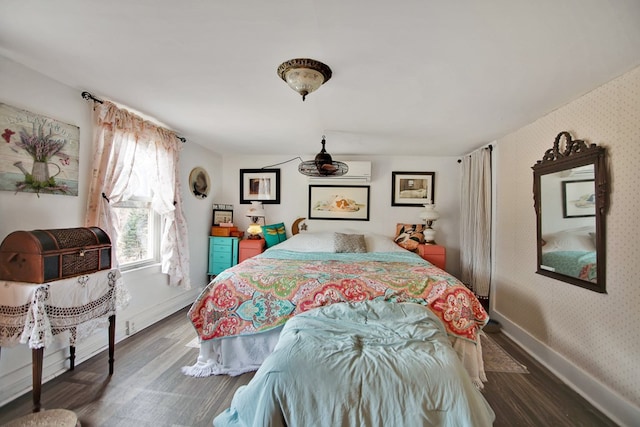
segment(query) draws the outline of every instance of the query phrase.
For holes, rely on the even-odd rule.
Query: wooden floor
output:
[[[183,310],[155,325],[140,332],[116,346],[115,374],[108,378],[108,364],[106,351],[77,366],[75,371],[69,371],[43,385],[42,404],[45,409],[64,408],[75,411],[84,427],[105,426],[143,427],[148,426],[210,426],[214,417],[229,406],[234,391],[240,386],[249,382],[254,374],[246,374],[238,377],[218,376],[203,378],[184,377],[179,368],[194,363],[198,354],[197,349],[184,346],[196,335]],[[492,338],[513,356],[528,367],[529,374],[486,373],[489,381],[485,386],[484,395],[496,414],[496,426],[616,426],[612,422],[551,374],[502,334],[492,334]],[[0,425],[31,412],[31,394],[26,394],[0,408]]]

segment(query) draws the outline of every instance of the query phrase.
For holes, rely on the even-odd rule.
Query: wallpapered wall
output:
[[[640,371],[638,364],[640,341],[637,326],[640,322],[640,222],[637,218],[640,207],[640,72],[637,68],[498,141],[497,159],[497,242],[493,301],[495,311],[586,372],[636,407],[640,409]],[[532,195],[533,176],[531,167],[553,143],[555,136],[566,129],[575,138],[607,147],[611,187],[606,239],[607,253],[607,294],[600,294],[536,274],[536,224]]]

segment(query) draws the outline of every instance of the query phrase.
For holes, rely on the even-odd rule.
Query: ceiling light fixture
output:
[[[323,63],[312,59],[304,58],[297,58],[286,61],[279,66],[277,70],[278,75],[294,90],[299,93],[304,101],[307,95],[313,92],[330,79],[332,75],[331,69]]]
[[[302,174],[315,177],[330,176],[341,176],[347,173],[349,169],[347,164],[339,161],[334,161],[329,153],[326,152],[325,145],[325,136],[323,135],[321,143],[322,145],[322,151],[316,155],[314,161],[304,161],[299,164],[298,171]]]

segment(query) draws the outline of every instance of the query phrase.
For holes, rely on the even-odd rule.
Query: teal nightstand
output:
[[[224,270],[237,264],[238,262],[238,257],[239,237],[227,237],[209,236],[209,250],[208,275],[212,276],[217,275]]]

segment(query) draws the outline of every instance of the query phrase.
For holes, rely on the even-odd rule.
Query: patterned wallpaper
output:
[[[497,229],[495,289],[492,298],[495,310],[635,405],[640,408],[640,370],[637,365],[640,358],[640,229],[640,113],[640,67],[629,72],[498,141],[496,153],[497,193]],[[570,131],[574,139],[583,139],[607,148],[611,187],[609,212],[607,218],[607,294],[600,294],[536,274],[536,235],[532,193],[533,176],[531,167],[553,143],[555,136],[562,130]]]

